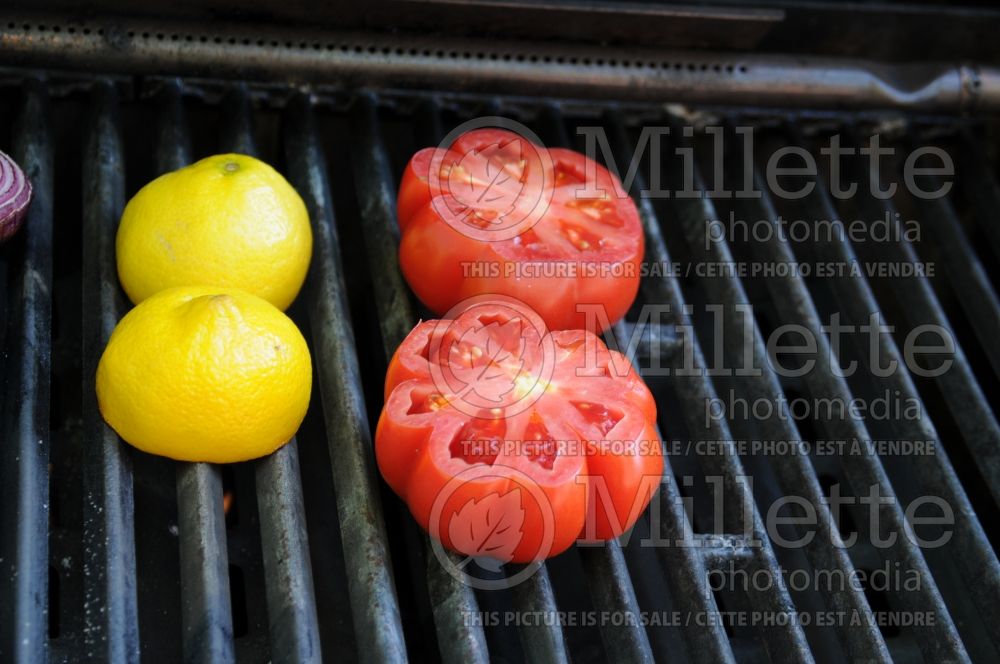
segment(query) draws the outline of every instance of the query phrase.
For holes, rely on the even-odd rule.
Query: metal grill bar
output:
[[[519,634],[525,656],[525,660],[534,664],[540,664],[548,662],[569,662],[562,630],[556,620],[543,620],[540,626],[521,627]],[[542,565],[531,577],[511,590],[515,605],[520,612],[530,615],[536,612],[546,616],[555,616],[557,609],[553,591],[546,566]],[[509,572],[517,573],[517,566],[511,565]]]
[[[7,297],[11,314],[6,340],[20,350],[8,353],[5,370],[5,439],[0,452],[4,480],[0,492],[3,499],[0,565],[0,602],[4,607],[4,617],[0,622],[0,649],[11,648],[2,657],[17,664],[44,661],[48,655],[47,626],[49,489],[48,485],[50,384],[53,197],[53,151],[47,87],[39,80],[25,82],[23,102],[14,130],[13,156],[21,165],[34,187],[34,199],[18,238],[13,240],[19,248],[11,265],[15,274]]]
[[[389,359],[409,332],[415,319],[396,257],[399,235],[395,217],[395,197],[390,172],[375,113],[375,104],[370,96],[359,98],[355,120],[361,157],[354,160],[361,215],[371,231],[364,234],[369,265],[381,267],[371,272],[385,357]],[[420,533],[427,552],[427,583],[432,602],[439,647],[444,660],[452,663],[489,661],[485,637],[481,623],[468,624],[463,617],[476,615],[480,609],[472,589],[451,576],[434,555],[427,535]],[[454,556],[452,562],[456,564],[460,561]]]
[[[996,210],[1000,209],[1000,187],[981,143],[970,131],[966,130],[962,135],[958,148],[961,169],[959,180],[976,209],[978,226],[986,236],[996,256],[1000,256],[1000,224],[993,222]]]
[[[272,661],[277,662],[321,662],[322,657],[301,487],[297,441],[293,440],[281,450],[257,462],[255,475],[265,570],[268,613],[270,627]]]
[[[270,455],[255,462],[255,480],[265,575],[272,658],[276,663],[301,663],[322,661],[321,649],[298,457],[298,444],[294,436],[288,443]],[[253,121],[246,88],[238,87],[229,92],[224,103],[227,130],[222,139],[224,149],[252,156],[259,156],[253,135]]]
[[[489,661],[485,635],[481,626],[477,624],[467,625],[462,616],[474,616],[478,611],[478,604],[472,589],[454,579],[433,555],[430,549],[430,543],[425,539],[428,553],[427,560],[427,575],[428,591],[433,607],[435,627],[442,660],[449,664],[483,664]],[[452,560],[457,564],[459,560]]]
[[[734,314],[723,316],[722,339],[728,366],[743,366],[745,344],[751,345],[753,367],[762,369],[758,376],[735,377],[748,401],[779,403],[782,391],[777,377],[771,368],[759,326],[753,321],[751,340],[744,339],[744,323]],[[709,220],[718,219],[713,203],[705,197],[695,199],[672,199],[686,241],[693,255],[704,254],[709,263],[724,265],[733,264],[734,260],[727,243],[706,233],[705,227]],[[835,571],[847,578],[855,575],[855,568],[840,540],[839,533],[828,511],[820,509],[817,513],[817,531],[805,550],[814,569]],[[823,491],[804,451],[800,450],[791,456],[776,455],[769,458],[785,493],[803,497],[813,505],[823,505]],[[890,658],[884,639],[873,623],[857,626],[839,625],[836,629],[849,658],[888,662]],[[786,418],[772,416],[761,423],[759,434],[747,428],[747,423],[737,419],[733,421],[732,430],[740,439],[752,439],[758,434],[766,439],[799,444],[802,440],[797,426]],[[710,301],[724,303],[728,306],[750,305],[741,281],[730,274],[702,280]],[[824,592],[829,609],[848,615],[870,616],[870,610],[862,591],[852,585],[844,592]],[[699,175],[694,172],[694,190],[706,191]],[[673,126],[671,136],[682,136],[681,128]],[[707,236],[711,241],[707,249],[702,245]]]
[[[707,570],[724,569],[726,564],[732,562],[745,565],[754,562],[756,555],[754,549],[757,545],[751,542],[744,536],[736,536],[729,534],[716,535],[712,534],[695,534],[694,539],[698,542],[697,546],[702,553]],[[792,605],[785,605],[786,609]]]
[[[615,615],[640,616],[640,609],[621,548],[616,540],[609,540],[606,545],[594,548],[584,547],[579,551],[587,579],[587,584],[592,602]],[[615,661],[624,664],[651,664],[654,659],[648,636],[640,621],[628,622],[622,626],[602,625],[601,634],[606,653]]]
[[[403,662],[407,658],[395,588],[393,583],[380,500],[374,484],[376,474],[371,440],[361,387],[361,381],[343,280],[340,251],[324,155],[315,129],[310,98],[300,94],[288,104],[285,146],[291,180],[305,200],[314,228],[314,254],[308,290],[310,317],[336,492],[355,633],[367,643],[358,653],[363,660]]]
[[[941,250],[944,260],[944,270],[955,291],[961,294],[958,300],[967,317],[975,323],[972,328],[996,375],[1000,377],[1000,346],[997,342],[1000,337],[1000,302],[983,265],[962,228],[953,205],[947,197],[936,197],[920,202],[922,225],[930,231],[931,239]],[[941,184],[937,177],[926,177],[927,187],[938,188]],[[989,221],[985,225],[991,225]]]
[[[101,417],[93,384],[99,358],[124,308],[115,270],[115,234],[125,200],[124,170],[117,95],[112,82],[100,81],[94,85],[91,96],[92,113],[85,152],[83,179],[84,216],[82,264],[84,292],[97,292],[97,307],[85,307],[83,317],[83,410],[86,430],[85,441],[84,549],[89,572],[84,579],[86,604],[94,609],[85,612],[87,657],[94,660],[135,663],[139,658],[139,648],[132,464],[128,449]]]
[[[888,286],[901,305],[900,310],[911,328],[922,324],[931,324],[947,331],[954,341],[954,352],[950,369],[935,377],[940,392],[965,443],[976,457],[977,467],[985,480],[995,502],[1000,505],[1000,426],[982,389],[975,377],[968,359],[941,304],[928,279],[921,274],[905,281],[899,279],[889,280]],[[880,260],[901,263],[920,264],[920,259],[911,242],[903,234],[896,234],[881,246],[882,256],[875,256],[865,242],[856,246],[860,258],[873,263]],[[866,197],[859,202],[860,210],[867,218],[874,219],[887,215],[890,220],[896,220],[896,206],[892,200]],[[862,144],[855,129],[851,132],[852,145],[858,146]]]
[[[778,564],[749,489],[739,478],[747,476],[732,444],[723,454],[702,456],[706,473],[723,477],[727,514],[743,514],[750,522],[736,525],[762,544],[751,562],[754,569],[777,570]],[[701,440],[732,441],[733,436],[725,422],[715,419],[707,429],[698,417],[705,404],[716,400],[715,388],[704,369],[706,365],[699,342],[693,336],[687,340],[697,372],[692,376],[679,372],[680,358],[676,358],[672,374],[676,392],[683,401],[689,432]],[[682,548],[672,555],[684,559],[684,568],[674,574],[675,593],[680,599],[695,594],[706,598],[709,591],[706,584],[707,564],[720,557],[718,549]],[[641,285],[643,300],[669,305],[668,317],[674,330],[694,329],[677,280],[668,273],[658,279],[645,279]],[[804,633],[796,621],[785,626],[766,630],[769,651],[776,660],[810,662],[812,658]],[[637,201],[646,238],[646,261],[660,265],[670,265],[671,261],[658,217],[649,199],[639,197]],[[795,610],[782,577],[778,573],[770,590],[757,599],[762,607],[774,612],[789,614]],[[620,115],[609,113],[606,118],[617,163],[622,163],[631,150]],[[661,488],[661,504],[668,499],[677,505],[682,504],[671,483]],[[719,636],[706,629],[696,633],[701,643],[693,641],[690,647],[695,654],[700,652],[706,638]],[[690,537],[691,527],[682,509],[678,517],[685,536]],[[646,186],[640,173],[632,184],[637,192]],[[663,549],[668,571],[675,566],[668,549]],[[734,559],[744,556],[744,551],[734,547],[731,551]],[[725,524],[715,524],[720,531]],[[698,610],[704,611],[709,607],[701,606]],[[689,604],[689,611],[698,606]]]
[[[892,504],[878,504],[882,536],[895,532],[894,543],[878,553],[886,560],[900,562],[905,570],[917,570],[922,581],[919,591],[896,593],[899,603],[909,611],[932,610],[938,618],[933,625],[914,631],[925,657],[933,661],[968,661],[968,656],[922,554],[908,537],[899,535],[906,532],[906,525],[900,504],[894,500]],[[853,396],[844,378],[836,375],[831,366],[832,352],[819,315],[803,279],[798,275],[766,279],[766,284],[782,320],[797,322],[809,330],[816,342],[817,350],[811,357],[815,362],[815,370],[804,373],[803,382],[814,400],[829,399],[836,403],[852,403]],[[761,259],[771,264],[793,264],[795,259],[786,243],[781,240],[777,213],[765,187],[761,169],[754,169],[755,188],[764,192],[760,198],[742,200],[747,218],[768,220],[776,230],[767,241],[755,242],[753,247]],[[883,493],[895,498],[892,486],[879,458],[873,455],[843,454],[841,458],[843,468],[853,488],[858,491],[877,485]],[[852,417],[832,417],[818,422],[822,434],[829,440],[855,440],[864,443],[873,439],[864,423]],[[837,216],[825,196],[817,195],[809,202],[812,207],[806,218],[835,220]],[[744,165],[743,155],[732,153],[726,161],[730,174],[738,178],[742,172],[735,167]]]
[[[957,476],[945,449],[937,444],[933,454],[918,454],[909,458],[915,470],[913,474],[921,484],[925,494],[942,497],[953,507],[956,523],[955,538],[949,546],[949,555],[956,563],[977,606],[984,616],[995,610],[995,598],[1000,596],[1000,563],[992,549],[966,493]],[[868,321],[870,314],[880,310],[867,278],[842,276],[831,279],[831,284],[839,309],[845,312],[848,324],[859,325]],[[914,402],[919,401],[919,394],[897,344],[891,335],[879,335],[879,356],[896,365],[899,369],[886,375],[872,376],[882,388]],[[813,242],[810,247],[820,261],[845,265],[857,264],[858,260],[848,238],[841,234],[834,234],[833,241]],[[922,407],[919,419],[901,418],[894,420],[897,435],[904,440],[930,440],[940,442],[940,437],[926,409]],[[990,632],[995,645],[1000,646],[1000,625],[994,620],[985,620],[985,626]],[[837,218],[827,191],[819,205],[826,218]],[[822,178],[816,181],[819,188]]]
[[[178,500],[182,607],[183,650],[185,661],[215,664],[235,661],[227,550],[221,473],[218,467],[202,463],[177,463],[177,496]],[[191,151],[182,108],[181,90],[179,84],[170,83],[162,90],[161,113],[155,165],[160,173],[176,170],[190,162]]]
[[[416,318],[405,281],[399,267],[397,254],[400,237],[396,216],[396,198],[394,185],[377,117],[376,101],[370,94],[358,99],[354,120],[361,159],[355,159],[355,180],[358,184],[358,194],[362,217],[370,231],[364,234],[369,264],[374,267],[370,272],[376,302],[379,306],[379,323],[385,356],[389,359],[413,327]],[[436,109],[428,112],[436,116]]]
[[[182,606],[183,646],[185,661],[212,663],[235,661],[225,524],[222,508],[223,495],[221,475],[218,468],[207,464],[195,464],[183,463],[177,467]]]
[[[717,615],[719,610],[709,586],[705,561],[699,550],[679,544],[658,547],[657,552],[669,580],[673,599],[687,616],[704,616]],[[735,663],[736,659],[722,622],[717,620],[692,620],[685,625],[684,634],[689,659],[694,662],[711,663]],[[659,535],[662,539],[673,544],[691,540],[693,531],[683,507],[684,501],[675,483],[669,480],[661,486],[657,497],[661,531]],[[668,457],[664,457],[664,475],[669,478],[674,477]],[[663,436],[657,427],[658,435]]]

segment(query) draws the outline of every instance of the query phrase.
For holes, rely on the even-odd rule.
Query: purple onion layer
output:
[[[31,202],[33,193],[31,184],[18,164],[6,154],[0,150],[0,242],[4,242],[19,230],[22,224],[28,208]]]

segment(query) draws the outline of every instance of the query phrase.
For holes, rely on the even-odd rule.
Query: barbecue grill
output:
[[[4,395],[0,463],[0,661],[43,662],[594,661],[987,662],[1000,660],[1000,565],[995,554],[1000,480],[998,256],[1000,199],[990,114],[1000,106],[1000,78],[995,41],[1000,14],[988,8],[866,3],[850,14],[823,4],[744,6],[403,0],[313,8],[301,3],[178,3],[166,18],[115,1],[84,10],[57,1],[0,14],[0,147],[23,165],[37,192],[24,229],[1,250]],[[620,341],[639,329],[639,358],[659,357],[672,375],[649,377],[668,450],[666,480],[627,544],[572,548],[508,590],[475,590],[452,576],[375,468],[371,441],[388,358],[423,312],[396,268],[395,190],[407,158],[465,120],[490,114],[517,118],[550,145],[585,146],[579,127],[603,127],[617,163],[626,165],[644,126],[668,127],[661,149],[663,189],[709,191],[717,163],[728,183],[758,182],[763,198],[640,197],[642,174],[632,184],[647,237],[647,263],[680,268],[643,278],[638,304],[670,305],[659,325],[639,327],[634,312],[612,330]],[[306,287],[289,312],[310,342],[319,386],[295,441],[264,460],[224,467],[168,461],[123,445],[98,413],[93,378],[100,352],[127,305],[114,269],[114,234],[125,200],[153,176],[222,150],[255,154],[278,167],[303,196],[313,224],[315,252]],[[817,156],[833,134],[860,148],[874,136],[902,151],[933,144],[953,156],[958,169],[949,195],[928,201],[911,195],[834,197],[820,178],[790,174],[788,190],[813,181],[813,192],[798,200],[778,199],[763,181],[764,163],[781,146],[802,145]],[[937,325],[955,337],[950,369],[935,377],[870,371],[866,342],[853,337],[836,351],[862,368],[846,378],[835,371],[822,327],[834,312],[858,326],[879,312],[896,332],[873,337],[881,358],[903,365],[903,339],[918,326]],[[885,394],[920,405],[916,418],[703,418],[708,401],[866,398]],[[819,507],[833,486],[859,497],[873,487],[901,502],[877,505],[879,530],[874,533],[866,511],[818,509],[814,540],[802,549],[773,545],[764,529],[767,505],[781,495],[797,495]],[[922,238],[859,243],[840,237],[783,242],[776,232],[791,220],[884,219],[895,229],[916,219]],[[754,264],[933,264],[932,277],[700,274],[690,266]],[[790,441],[792,451],[825,440],[921,440],[934,442],[934,454],[739,454],[741,441]],[[804,326],[820,343],[815,370],[791,379],[771,370],[764,339],[788,322]],[[905,538],[904,506],[921,495],[939,496],[955,510],[950,542],[926,549]],[[802,587],[779,570],[846,572],[879,570],[916,580],[916,587]],[[709,219],[763,219],[774,235],[705,239]],[[773,615],[832,612],[864,617],[857,624],[740,620],[755,611]],[[759,375],[677,374],[681,366],[743,365],[748,351]],[[715,589],[713,577],[769,572],[770,586]],[[873,618],[892,612],[930,614],[929,625],[880,624]],[[856,156],[845,161],[845,175],[865,184],[870,163]],[[733,311],[752,303],[753,319],[728,314],[717,328],[705,305]],[[902,163],[884,160],[877,182],[901,183]],[[757,150],[746,156],[736,129],[753,126]],[[641,546],[651,534],[700,546]],[[662,626],[612,617],[678,616]],[[873,535],[900,534],[888,549],[871,546]],[[720,156],[708,126],[731,138]],[[847,549],[836,544],[855,531],[860,541]],[[685,183],[686,153],[699,167]],[[926,540],[942,530],[917,528]]]

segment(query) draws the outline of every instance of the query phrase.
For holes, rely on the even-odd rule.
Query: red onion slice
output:
[[[32,187],[21,168],[6,154],[0,150],[0,242],[5,241],[19,229],[32,199]]]

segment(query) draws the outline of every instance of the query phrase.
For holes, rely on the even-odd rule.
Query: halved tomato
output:
[[[429,148],[415,153],[405,170],[398,196],[397,209],[401,232],[400,263],[403,274],[418,297],[434,312],[442,315],[463,299],[482,294],[500,294],[518,298],[537,311],[551,330],[588,328],[601,333],[604,322],[614,323],[624,315],[637,294],[645,240],[636,207],[617,178],[605,168],[574,150],[542,148],[514,132],[498,129],[479,129],[460,135],[447,149]],[[601,315],[584,313],[596,307],[604,308]]]
[[[601,540],[613,538],[630,528],[648,504],[659,483],[663,467],[661,444],[655,432],[656,406],[651,394],[625,357],[607,349],[598,336],[583,330],[548,332],[539,316],[516,300],[482,298],[470,303],[456,319],[425,321],[416,326],[398,348],[387,371],[384,406],[376,432],[376,456],[381,473],[393,490],[404,499],[419,524],[448,548],[470,556],[488,555],[504,561],[527,562],[558,554],[578,539]]]

